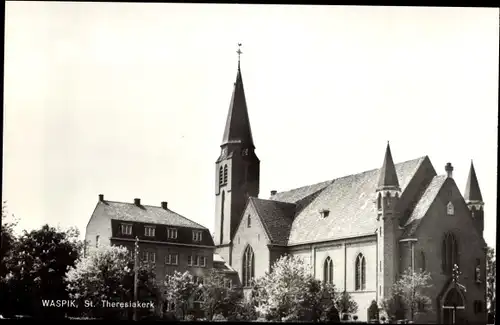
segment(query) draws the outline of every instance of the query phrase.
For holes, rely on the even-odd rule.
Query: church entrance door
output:
[[[462,296],[456,288],[451,288],[448,292],[444,300],[442,307],[443,323],[446,324],[465,324],[466,320],[464,316],[465,305]]]

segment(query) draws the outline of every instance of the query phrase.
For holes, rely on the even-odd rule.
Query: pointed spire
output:
[[[237,52],[238,54],[238,67],[236,79],[228,113],[225,129],[222,142],[223,145],[230,142],[239,142],[253,147],[253,141],[247,107],[243,84],[241,71],[240,67],[241,43],[239,43]]]
[[[483,200],[479,186],[476,174],[472,160],[471,159],[471,164],[469,173],[466,185],[464,196],[464,198],[467,202],[476,201],[482,202]]]
[[[399,184],[390,148],[389,142],[388,140],[383,165],[380,171],[377,189],[379,190],[390,189],[395,189],[399,190]]]

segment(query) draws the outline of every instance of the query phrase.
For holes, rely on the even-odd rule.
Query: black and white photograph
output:
[[[500,9],[491,7],[441,7],[109,2],[7,1],[5,5],[1,248],[0,253],[0,319],[38,319],[227,322],[306,322],[401,324],[495,324],[496,308],[496,260]]]

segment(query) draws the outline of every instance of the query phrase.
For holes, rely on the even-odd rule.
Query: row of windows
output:
[[[124,235],[132,235],[132,224],[122,224],[121,227],[121,233]],[[144,235],[148,237],[155,237],[155,226],[145,226],[144,229]],[[177,229],[175,228],[167,228],[166,232],[167,234],[167,238],[170,239],[177,239],[178,235]],[[202,234],[203,232],[199,230],[193,230],[192,233],[192,237],[193,241],[197,242],[202,241]]]
[[[219,173],[219,185],[222,186],[227,184],[228,180],[228,166],[226,165],[222,166],[220,166]]]
[[[207,263],[207,258],[204,256],[197,256],[190,255],[186,257],[188,266],[195,266],[206,267]],[[170,253],[165,256],[165,265],[178,265],[179,261],[179,255],[176,253]],[[156,263],[156,252],[144,251],[142,253],[142,261],[152,263]]]
[[[355,262],[355,290],[358,291],[362,290],[366,290],[366,260],[362,253],[357,255]],[[324,262],[323,267],[323,281],[326,283],[333,284],[333,274],[334,268],[332,259],[329,257],[327,257]]]

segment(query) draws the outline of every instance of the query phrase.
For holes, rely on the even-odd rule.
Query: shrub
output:
[[[195,319],[194,315],[190,314],[186,316],[185,320],[188,321],[195,321]]]
[[[221,314],[218,314],[214,315],[214,316],[212,320],[215,321],[226,321],[226,318]]]
[[[353,318],[354,321],[357,321],[358,317],[357,315],[354,315]]]

